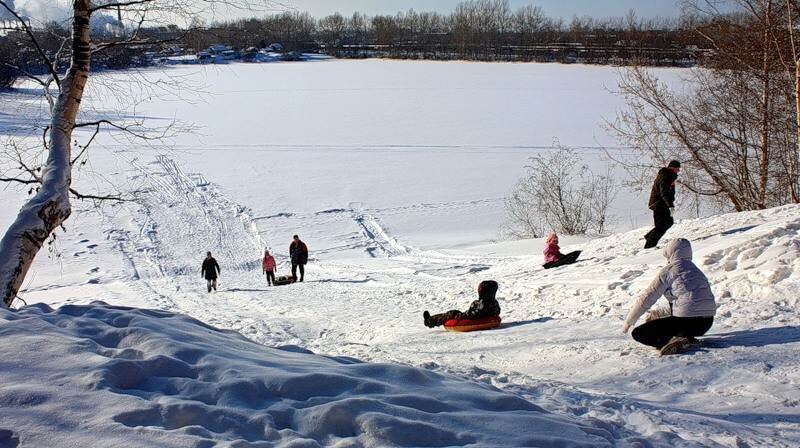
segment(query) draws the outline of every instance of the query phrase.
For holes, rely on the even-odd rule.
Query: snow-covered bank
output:
[[[177,101],[172,91],[149,98],[134,108],[152,126],[163,125],[175,117],[198,126],[198,133],[179,135],[165,151],[188,172],[200,173],[239,203],[252,209],[267,244],[279,244],[286,234],[300,233],[314,239],[316,249],[327,249],[330,257],[351,258],[363,255],[342,242],[353,234],[351,214],[362,212],[380,216],[382,223],[410,244],[430,250],[498,240],[504,216],[504,201],[523,172],[529,157],[552,147],[555,139],[575,149],[600,174],[607,170],[605,150],[625,152],[604,125],[624,105],[621,97],[612,92],[617,87],[619,68],[582,65],[447,63],[425,61],[333,60],[311,64],[233,64],[229,66],[177,68],[164,73],[147,72],[148,79],[172,82],[173,77],[207,93],[182,92],[192,101]],[[107,167],[104,151],[126,151],[122,158],[137,157],[145,164],[156,155],[154,148],[111,135],[100,135],[92,158],[95,167]],[[102,111],[114,111],[131,100],[104,86],[113,80],[137,93],[121,72],[99,76],[89,95],[92,106]],[[614,207],[621,229],[641,226],[650,219],[648,211],[639,207],[640,195],[622,192]],[[656,69],[668,85],[679,86],[686,69]],[[332,210],[344,211],[325,215],[323,221],[317,214]]]
[[[57,446],[118,447],[143,446],[176,447],[258,447],[507,446],[612,446],[612,435],[599,426],[549,414],[527,401],[494,388],[415,368],[383,364],[364,364],[352,359],[317,356],[298,348],[272,349],[256,344],[233,332],[218,330],[190,318],[161,311],[114,307],[99,303],[83,306],[67,305],[55,311],[42,304],[15,312],[0,309],[0,370],[4,379],[0,392],[0,444],[3,448]]]
[[[66,237],[61,242],[71,256],[64,276],[40,268],[34,275],[44,286],[22,292],[28,302],[83,303],[108,296],[117,303],[159,308],[190,315],[221,328],[232,329],[265,346],[295,345],[328,355],[353,357],[370,362],[390,362],[450,373],[511,391],[550,412],[600,424],[616,441],[646,438],[642,446],[796,446],[800,441],[800,367],[796,355],[800,349],[800,321],[797,292],[800,286],[800,207],[795,206],[679,222],[665,238],[682,236],[694,241],[695,259],[708,275],[721,308],[704,348],[689,355],[659,360],[652,349],[638,346],[620,331],[630,303],[665,262],[659,250],[642,250],[644,228],[591,241],[564,241],[563,250],[584,249],[584,259],[576,265],[549,271],[542,270],[541,240],[490,245],[468,250],[429,251],[405,244],[404,239],[381,226],[380,217],[336,211],[311,217],[321,224],[335,214],[359,229],[347,244],[377,256],[339,261],[313,249],[306,283],[268,289],[259,269],[261,220],[200,175],[188,174],[166,157],[154,163],[136,166],[146,193],[141,202],[112,208],[108,215],[78,214],[86,234]],[[498,280],[505,324],[498,330],[467,335],[451,334],[422,327],[421,310],[441,311],[466,306],[475,296],[474,285],[487,278]],[[223,268],[220,292],[208,295],[199,276],[199,264],[206,248],[216,253]],[[285,255],[278,249],[281,273],[287,270]],[[104,267],[98,272],[84,273],[92,265]]]
[[[219,87],[220,101],[177,106],[161,97],[142,106],[151,118],[183,116],[208,122],[207,136],[182,136],[176,151],[166,154],[130,144],[95,146],[90,167],[102,177],[80,176],[80,189],[106,179],[137,193],[137,201],[97,209],[81,201],[50,252],[42,251],[20,294],[30,303],[86,305],[94,300],[188,315],[219,328],[235,330],[265,347],[299,346],[321,354],[422,368],[496,386],[583,427],[603,427],[603,438],[621,446],[794,447],[800,445],[800,319],[797,292],[800,287],[800,206],[679,222],[665,238],[685,237],[693,241],[697,262],[709,276],[721,309],[704,347],[688,355],[662,359],[621,333],[621,318],[664,261],[659,250],[642,251],[644,227],[597,240],[563,239],[563,250],[584,249],[584,259],[572,267],[543,271],[540,240],[492,243],[502,216],[502,201],[536,142],[550,143],[550,124],[575,138],[564,143],[592,145],[597,123],[617,99],[603,90],[604,80],[612,81],[613,69],[526,65],[396,63],[319,63],[314,71],[286,64],[276,71],[236,67],[207,74],[210,85]],[[494,331],[459,336],[422,327],[422,310],[441,311],[468,306],[479,280],[497,279],[505,325]],[[286,251],[292,233],[300,233],[312,250],[306,283],[268,289],[258,261],[266,245],[277,252],[281,275],[287,271]],[[206,250],[212,250],[222,265],[219,293],[206,294],[198,269]],[[12,188],[1,192],[0,229],[25,194]],[[632,210],[644,226],[650,218],[642,199],[620,198],[619,206]],[[0,100],[0,133],[14,134],[16,115]],[[0,442],[15,438],[0,418]],[[472,110],[489,96],[488,110]]]

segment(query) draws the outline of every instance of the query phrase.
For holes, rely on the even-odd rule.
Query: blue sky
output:
[[[549,16],[557,17],[570,18],[574,15],[585,15],[597,17],[620,16],[626,14],[628,10],[632,9],[636,10],[638,15],[646,17],[659,16],[666,16],[673,17],[679,15],[679,7],[676,0],[516,0],[510,0],[513,7],[529,4],[540,5]],[[338,11],[346,15],[359,11],[370,15],[387,13],[392,14],[398,11],[412,8],[419,11],[435,10],[445,12],[452,10],[460,0],[278,0],[299,10],[307,11],[316,16],[322,16]]]

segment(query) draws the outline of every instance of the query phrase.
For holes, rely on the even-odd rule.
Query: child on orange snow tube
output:
[[[473,302],[466,312],[462,312],[458,310],[452,310],[441,314],[431,315],[428,311],[424,311],[423,316],[425,326],[432,328],[444,325],[448,320],[476,319],[499,316],[501,311],[499,304],[495,298],[498,288],[498,283],[494,281],[484,281],[479,284],[478,289],[479,298]]]

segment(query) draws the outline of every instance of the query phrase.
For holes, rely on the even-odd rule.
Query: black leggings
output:
[[[448,320],[459,319],[463,319],[466,315],[458,310],[452,310],[445,313],[438,314],[432,315],[430,319],[431,325],[436,326],[441,326],[445,324]]]
[[[648,322],[634,329],[632,335],[637,342],[660,349],[669,342],[670,338],[678,336],[691,338],[704,335],[713,325],[713,317],[698,317],[684,318],[671,316],[666,318],[658,319]]]
[[[654,228],[645,235],[646,243],[645,249],[657,246],[658,242],[673,225],[674,224],[674,220],[670,212],[669,208],[659,206],[653,209],[654,224]]]
[[[275,275],[274,271],[270,270],[268,270],[264,273],[266,273],[266,277],[268,282],[268,285],[270,285],[274,284],[275,280]]]
[[[305,264],[292,262],[292,275],[296,280],[297,278],[297,269],[299,266],[300,276],[299,281],[303,282],[304,276],[304,265]]]

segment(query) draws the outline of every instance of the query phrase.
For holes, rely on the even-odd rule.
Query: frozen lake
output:
[[[137,113],[158,124],[176,117],[199,126],[198,132],[177,137],[169,154],[190,171],[201,173],[239,203],[252,209],[266,243],[282,245],[288,234],[299,233],[314,242],[317,250],[339,258],[364,253],[363,248],[346,242],[361,231],[354,217],[367,213],[404,244],[424,249],[464,248],[498,239],[504,219],[503,205],[530,156],[553,146],[554,139],[579,150],[589,165],[604,169],[604,148],[616,149],[616,139],[605,130],[605,120],[611,119],[624,102],[613,93],[619,74],[617,68],[579,65],[378,61],[328,61],[321,62],[193,67],[148,73],[148,79],[167,77],[198,88],[203,94],[188,94],[190,102],[155,96],[137,105]],[[616,210],[622,230],[646,224],[650,217],[639,196],[622,192]],[[161,151],[106,138],[101,141],[110,149],[125,149],[139,155]],[[681,70],[665,69],[658,72],[668,82],[678,82]],[[95,91],[93,103],[112,110],[107,98]],[[126,74],[105,75],[118,80]]]
[[[165,82],[144,97],[132,71],[95,76],[86,110],[87,118],[113,117],[113,98],[126,102],[151,124],[165,124],[176,117],[202,127],[197,133],[178,135],[169,146],[153,146],[105,134],[76,179],[80,190],[100,186],[107,178],[124,190],[139,189],[138,201],[100,208],[79,201],[52,249],[40,253],[20,294],[28,303],[83,304],[100,299],[110,303],[184,313],[222,329],[232,329],[263,345],[296,347],[373,362],[399,363],[459,376],[504,389],[559,416],[590,424],[615,446],[798,446],[797,286],[800,282],[797,206],[679,222],[666,237],[684,236],[695,243],[695,259],[709,278],[720,307],[706,346],[690,354],[664,358],[621,333],[622,319],[665,262],[660,250],[642,251],[643,228],[592,240],[562,239],[563,250],[583,249],[582,260],[566,269],[542,269],[542,240],[493,243],[503,219],[502,204],[531,156],[551,146],[554,138],[579,149],[588,165],[603,166],[601,146],[616,146],[602,124],[623,105],[612,92],[618,70],[606,67],[521,64],[329,61],[311,63],[188,67],[142,73],[148,80]],[[488,278],[498,281],[504,326],[491,332],[466,335],[423,328],[421,314],[465,307],[475,298],[475,285]],[[280,275],[288,273],[287,246],[292,233],[301,233],[312,252],[305,283],[269,289],[259,268],[263,246],[274,246]],[[23,112],[41,103],[32,92],[21,91],[0,100],[0,134],[15,134]],[[641,195],[624,194],[615,204],[621,230],[648,223],[649,215]],[[208,295],[198,273],[206,249],[212,251],[222,266],[219,291]],[[4,228],[25,192],[12,187],[1,192],[0,228]],[[80,318],[89,336],[129,332]],[[161,431],[161,420],[124,419],[138,435],[148,424]],[[9,399],[23,424],[30,423],[28,402]],[[61,332],[93,361],[96,346]],[[168,80],[200,86],[205,93],[174,90]],[[29,375],[35,388],[50,387],[47,376]],[[176,400],[172,390],[153,393],[154,401]],[[660,70],[665,81],[678,82],[680,70]],[[102,416],[115,429],[112,401]],[[169,436],[185,436],[180,427]]]

